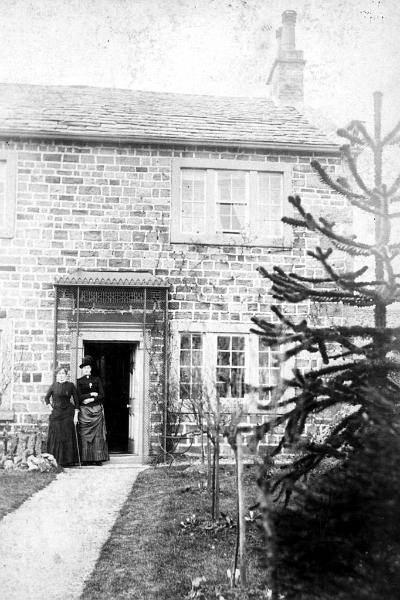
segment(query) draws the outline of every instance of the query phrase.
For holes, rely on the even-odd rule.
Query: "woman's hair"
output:
[[[63,366],[59,366],[59,367],[55,369],[55,373],[56,377],[58,375],[60,371],[64,371],[66,375],[68,374],[68,370],[67,368]]]

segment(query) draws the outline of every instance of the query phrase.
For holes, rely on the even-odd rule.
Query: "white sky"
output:
[[[267,93],[266,80],[276,52],[275,31],[281,23],[281,13],[288,8],[298,12],[297,47],[304,50],[306,60],[305,83],[305,103],[341,126],[353,118],[368,119],[372,102],[371,93],[376,89],[383,91],[385,108],[391,123],[400,118],[400,0],[0,0],[0,82],[10,82],[118,87],[147,90],[230,95],[262,95]]]

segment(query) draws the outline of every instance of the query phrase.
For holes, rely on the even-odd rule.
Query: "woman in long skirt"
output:
[[[80,407],[79,422],[79,426],[81,445],[81,457],[83,462],[87,464],[96,464],[101,465],[103,461],[109,460],[108,447],[106,439],[106,431],[103,404],[104,396],[104,390],[100,378],[92,375],[92,357],[86,356],[80,366],[84,375],[77,382],[77,388]]]
[[[77,392],[73,383],[66,380],[67,374],[65,368],[59,368],[56,374],[56,382],[53,383],[48,390],[45,397],[45,403],[52,405],[52,411],[49,417],[49,424],[47,446],[47,451],[54,456],[59,466],[70,466],[78,463],[78,453],[76,429],[75,428],[78,420],[79,406],[79,402]]]

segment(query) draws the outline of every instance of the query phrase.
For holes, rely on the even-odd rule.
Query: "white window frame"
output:
[[[257,361],[258,375],[258,385],[260,386],[264,385],[268,387],[272,384],[270,383],[266,383],[261,381],[260,373],[262,369],[266,368],[260,364],[260,352],[268,353],[268,369],[276,369],[273,363],[274,359],[274,355],[281,355],[281,348],[273,348],[269,346],[262,348],[262,338],[263,337],[259,336],[258,355]],[[280,365],[279,374],[281,378],[284,376],[284,373],[287,369],[287,365],[283,365],[282,362]],[[268,392],[268,397],[264,397],[269,403],[272,399],[272,392]]]
[[[178,243],[221,245],[262,246],[269,247],[288,247],[292,246],[293,236],[292,227],[283,224],[283,231],[282,236],[276,237],[262,236],[257,228],[258,200],[258,184],[257,172],[282,173],[283,183],[282,216],[292,214],[287,198],[292,192],[292,165],[288,163],[270,163],[258,161],[252,161],[213,159],[174,158],[172,164],[171,243]],[[246,173],[249,183],[248,189],[249,201],[246,212],[249,216],[249,230],[238,233],[225,233],[217,231],[216,191],[215,193],[216,180],[215,173],[219,170],[238,170]],[[206,170],[206,188],[205,192],[206,212],[205,233],[182,233],[181,228],[181,169]]]
[[[216,391],[217,387],[217,371],[220,366],[217,362],[218,352],[218,337],[244,337],[244,381],[245,385],[249,383],[249,367],[250,361],[249,354],[250,350],[249,345],[249,339],[250,333],[228,332],[220,332],[213,334],[213,346],[211,355],[213,370],[213,384]],[[227,396],[220,396],[221,402],[228,403],[234,403],[248,398],[248,394],[246,392],[243,397]]]
[[[190,332],[179,332],[178,347],[179,345],[178,370],[177,370],[179,382],[178,383],[179,394],[180,400],[184,401],[189,400],[181,396],[181,388],[182,384],[181,379],[181,370],[185,368],[189,369],[190,374],[190,378],[189,382],[190,390],[192,390],[193,386],[193,370],[195,366],[199,367],[200,369],[201,376],[203,376],[204,350],[203,343],[204,345],[204,337],[202,333]],[[192,360],[193,356],[193,351],[194,349],[192,345],[188,348],[182,348],[182,336],[188,336],[192,339],[192,336],[199,336],[201,340],[201,346],[200,350],[201,354],[201,362],[197,365],[193,365],[193,363],[187,364],[181,364],[181,351],[190,351],[190,356]]]
[[[217,337],[222,336],[243,336],[245,340],[245,383],[256,389],[261,383],[259,377],[259,336],[249,332],[250,325],[243,324],[232,327],[221,323],[218,328],[211,331],[197,323],[191,323],[186,327],[177,325],[173,338],[173,347],[177,348],[173,353],[173,361],[176,365],[171,370],[171,375],[176,374],[177,380],[177,389],[180,389],[180,335],[191,334],[202,335],[202,355],[203,361],[201,366],[204,379],[204,390],[211,402],[215,402],[217,361]],[[258,392],[245,393],[244,398],[235,398],[221,397],[221,408],[234,406],[243,403],[243,407],[248,413],[259,412],[257,406],[259,398]],[[283,376],[287,365],[281,365],[281,375]]]
[[[14,237],[15,233],[16,195],[16,178],[17,164],[16,153],[9,151],[0,151],[0,161],[6,163],[5,190],[5,202],[3,214],[1,214],[1,206],[0,209],[0,238],[10,238]]]

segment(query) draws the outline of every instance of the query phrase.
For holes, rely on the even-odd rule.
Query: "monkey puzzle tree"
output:
[[[371,243],[342,233],[334,222],[322,217],[316,218],[306,210],[299,195],[288,198],[297,213],[295,217],[284,217],[284,222],[294,227],[302,227],[328,241],[328,248],[318,247],[308,253],[324,272],[322,277],[307,277],[275,267],[271,273],[261,267],[260,273],[272,282],[272,296],[279,301],[289,303],[310,302],[347,305],[347,315],[354,324],[317,326],[306,320],[296,322],[276,306],[271,307],[279,322],[272,323],[261,317],[254,318],[258,333],[269,346],[281,349],[283,361],[294,360],[306,351],[320,358],[320,367],[304,372],[295,367],[273,394],[272,418],[256,430],[259,439],[278,425],[285,424],[285,432],[275,453],[286,447],[296,454],[293,462],[273,479],[272,488],[285,492],[287,500],[297,496],[297,508],[302,514],[297,531],[305,527],[313,530],[312,515],[321,517],[321,506],[329,506],[331,520],[324,525],[327,537],[323,540],[331,558],[336,550],[335,541],[340,539],[343,560],[339,569],[357,569],[354,563],[366,565],[364,554],[372,558],[377,547],[368,547],[372,529],[366,532],[360,507],[364,498],[364,510],[370,510],[381,524],[393,521],[395,512],[398,522],[400,471],[397,465],[397,454],[400,450],[400,388],[396,381],[400,366],[394,351],[400,351],[400,327],[388,326],[388,307],[400,301],[400,275],[395,272],[396,259],[400,253],[400,243],[393,233],[393,224],[400,216],[400,174],[387,185],[383,181],[384,150],[400,143],[400,122],[388,135],[382,136],[381,116],[382,96],[378,91],[374,96],[374,134],[370,135],[362,121],[355,121],[337,133],[348,141],[341,149],[353,183],[344,178],[334,180],[319,162],[313,161],[312,166],[327,186],[374,220],[374,239]],[[344,407],[349,410],[339,411],[332,427],[324,439],[314,440],[304,435],[307,424],[317,416]],[[321,574],[322,547],[321,524],[315,524],[314,546],[307,537],[308,559]],[[333,249],[339,250],[355,262],[361,258],[366,263],[359,268],[340,270],[333,265]],[[373,159],[372,185],[357,166],[357,157],[369,151]],[[335,459],[337,466],[317,481],[311,475],[325,458]],[[358,511],[354,536],[346,539],[344,522],[354,525],[354,510]],[[371,467],[382,480],[377,489],[372,486]],[[365,554],[352,552],[362,536]],[[386,598],[393,597],[382,587],[375,595],[384,593]],[[298,548],[299,538],[290,542]],[[293,533],[297,528],[290,520]],[[400,542],[400,534],[392,543]],[[393,535],[399,534],[395,525]]]

